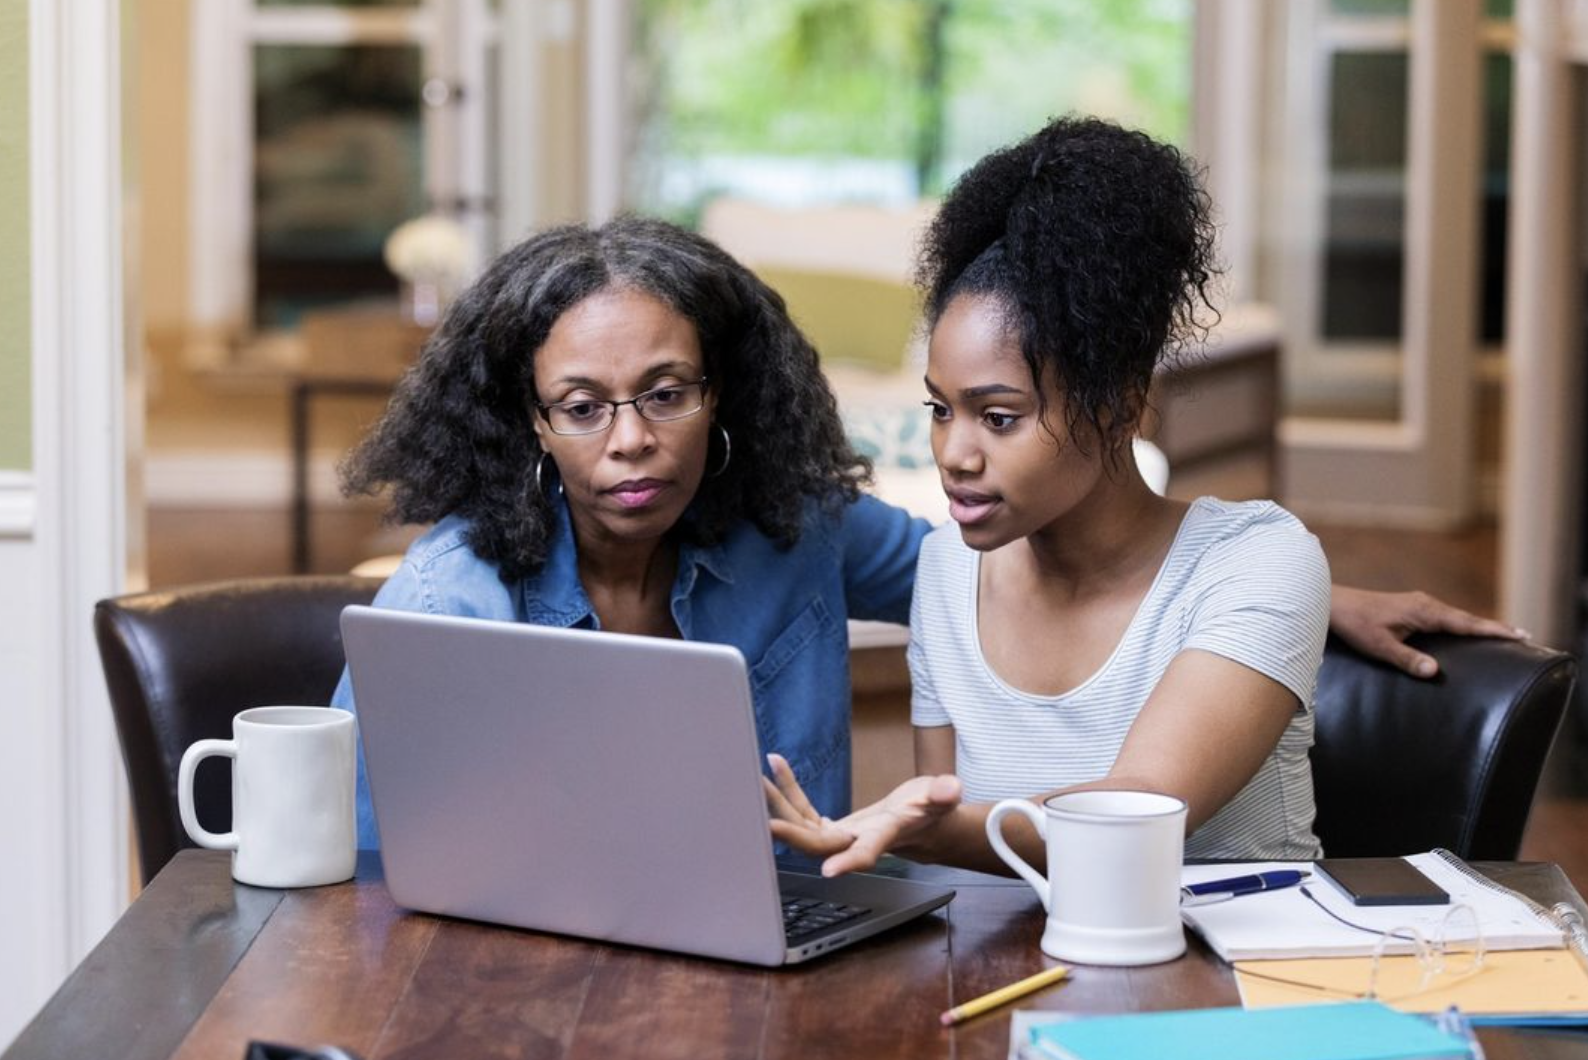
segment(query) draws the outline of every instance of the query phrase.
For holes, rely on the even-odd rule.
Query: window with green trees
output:
[[[1106,116],[1173,141],[1185,142],[1189,117],[1192,0],[686,0],[636,0],[634,97],[639,107],[629,197],[635,208],[688,222],[713,196],[728,193],[777,203],[902,202],[940,193],[966,166],[988,151],[1030,132],[1051,116],[1072,111]]]

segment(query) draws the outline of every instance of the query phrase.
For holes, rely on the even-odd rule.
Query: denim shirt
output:
[[[737,526],[722,543],[708,547],[682,545],[671,597],[671,614],[683,638],[734,645],[746,658],[761,750],[785,755],[817,810],[833,818],[849,812],[851,796],[849,617],[907,623],[918,547],[930,524],[867,495],[834,511],[809,504],[800,539],[784,550],[749,523]],[[546,565],[527,578],[505,585],[495,565],[478,557],[466,543],[467,519],[449,515],[410,546],[401,565],[376,595],[375,607],[588,629],[601,628],[577,571],[577,548],[565,504],[560,506]],[[357,808],[360,849],[379,847],[360,742]],[[344,671],[331,705],[355,712],[350,676]]]

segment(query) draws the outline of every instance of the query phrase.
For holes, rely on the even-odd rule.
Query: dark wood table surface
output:
[[[8,1050],[4,1060],[59,1058],[241,1060],[249,1039],[309,1046],[332,1042],[368,1060],[404,1057],[686,1057],[1005,1058],[1012,1005],[949,1030],[939,1026],[938,1012],[1049,966],[1037,947],[1042,915],[1033,893],[1019,881],[929,868],[912,873],[954,882],[958,897],[938,914],[804,966],[768,970],[587,942],[405,912],[391,902],[375,856],[362,856],[354,883],[282,892],[233,884],[226,853],[186,850],[162,871]],[[1238,1004],[1232,973],[1193,938],[1186,957],[1163,965],[1132,969],[1078,968],[1070,981],[1025,999],[1020,1006],[1096,1013]],[[1588,1037],[1485,1029],[1481,1035],[1490,1060],[1583,1056]],[[1520,867],[1513,881],[1566,881],[1553,866]]]

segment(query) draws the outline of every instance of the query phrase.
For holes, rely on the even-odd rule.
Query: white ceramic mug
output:
[[[1186,945],[1179,910],[1180,871],[1183,856],[1186,804],[1173,796],[1141,791],[1079,791],[1059,794],[1046,799],[1040,809],[1028,800],[1010,799],[996,803],[985,824],[989,841],[998,855],[1036,889],[1048,914],[1041,942],[1042,952],[1058,959],[1093,965],[1145,965],[1171,960],[1183,954]],[[1002,820],[1011,813],[1028,818],[1045,841],[1048,865],[1046,878],[1011,849],[1002,833]]]
[[[187,834],[202,847],[232,851],[232,877],[240,883],[276,888],[317,886],[345,881],[353,876],[356,857],[355,807],[356,756],[354,716],[346,711],[320,707],[270,706],[248,709],[234,716],[232,740],[200,740],[183,754],[178,777],[178,807]],[[193,781],[198,762],[212,755],[232,758],[232,831],[220,835],[201,827],[194,810]]]

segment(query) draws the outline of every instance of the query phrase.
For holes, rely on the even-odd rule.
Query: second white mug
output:
[[[1180,873],[1183,856],[1186,803],[1172,796],[1141,791],[1077,791],[1051,796],[1039,807],[1025,799],[1009,799],[996,803],[985,824],[992,848],[1036,890],[1048,914],[1041,942],[1043,952],[1058,959],[1093,965],[1145,965],[1171,960],[1183,954],[1186,946],[1179,910]],[[1011,813],[1026,817],[1046,842],[1047,870],[1045,877],[1012,850],[1002,834],[1002,820]]]
[[[232,851],[232,875],[239,883],[278,888],[315,886],[345,881],[353,876],[357,853],[355,818],[356,742],[354,717],[348,712],[323,707],[271,706],[248,709],[234,716],[232,740],[200,740],[184,752],[178,775],[178,807],[187,834],[202,847]],[[200,760],[211,755],[232,758],[232,831],[219,835],[200,826],[194,809],[193,778]]]

